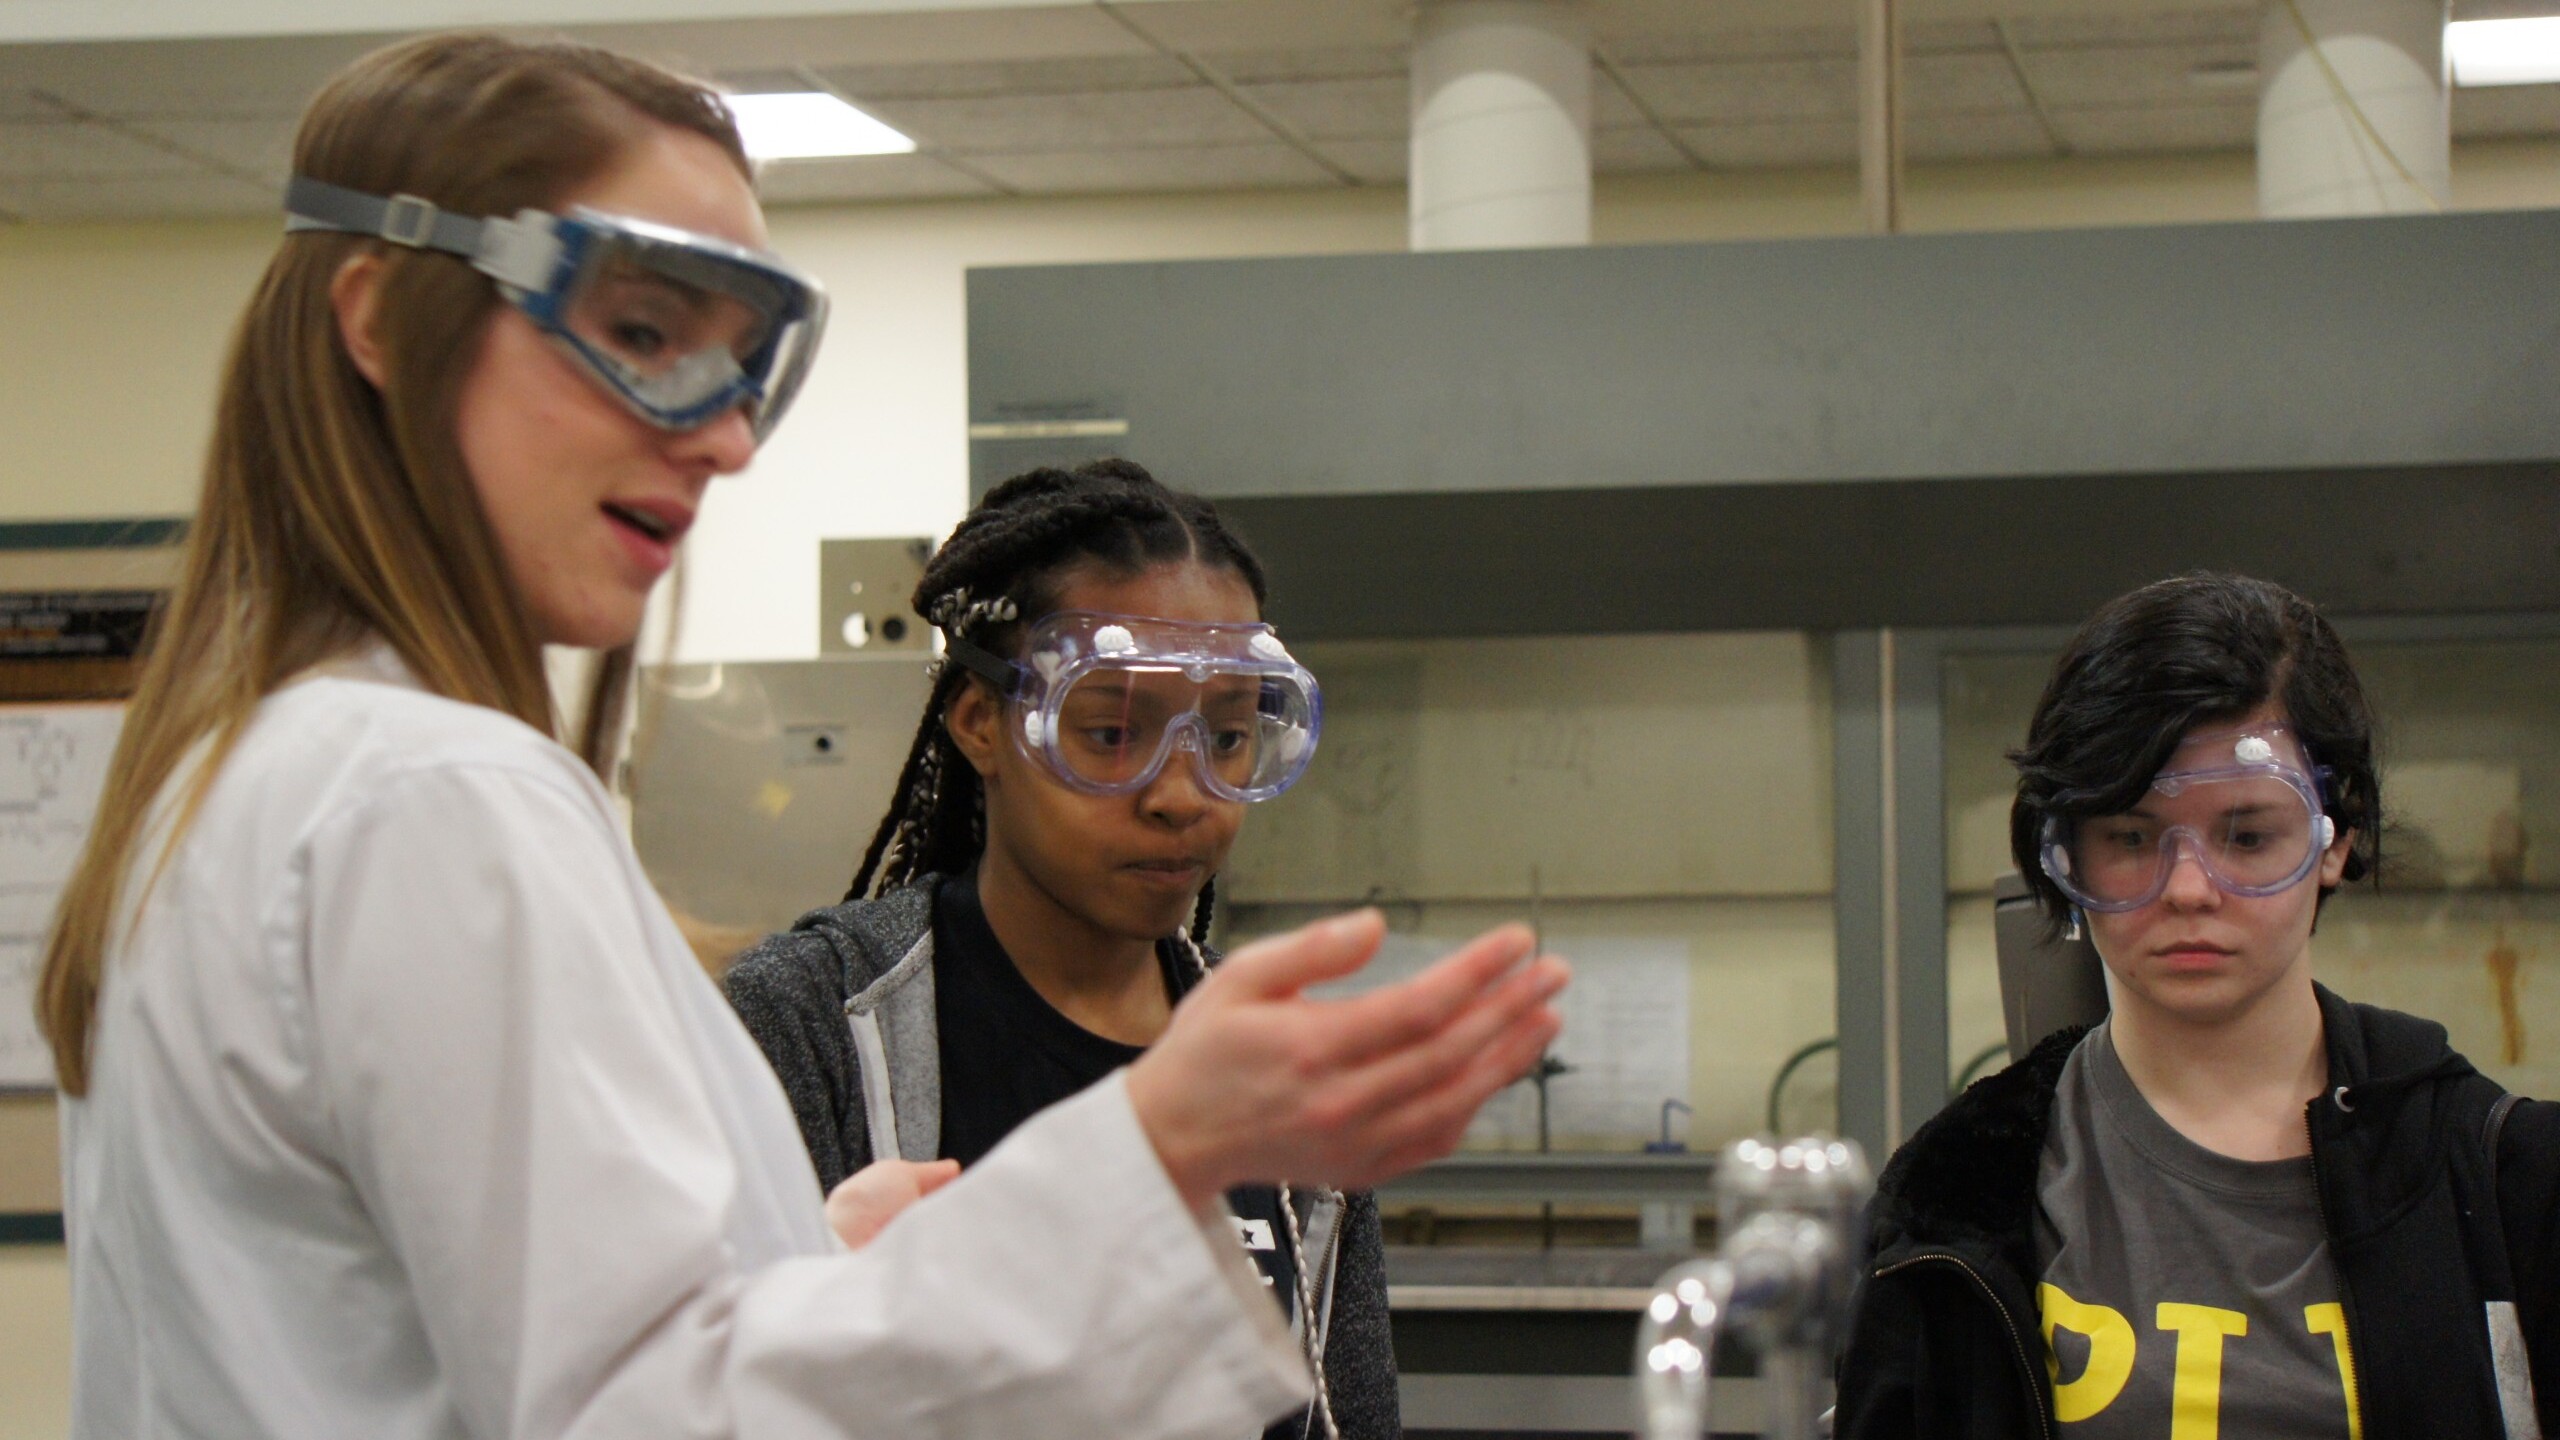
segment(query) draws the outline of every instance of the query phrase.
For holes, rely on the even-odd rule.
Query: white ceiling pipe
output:
[[[2269,0],[2262,19],[2257,160],[2259,211],[2270,219],[2439,210],[2449,199],[2450,125],[2443,38],[2449,0]]]
[[[1572,0],[1429,0],[1418,9],[1412,64],[1412,115],[1409,190],[1411,245],[1416,250],[1516,248],[1589,244],[1591,234],[1591,60],[1588,25]]]

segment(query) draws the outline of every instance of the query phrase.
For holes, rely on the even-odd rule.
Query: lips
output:
[[[2180,941],[2157,947],[2154,953],[2163,962],[2173,967],[2192,967],[2201,968],[2217,966],[2231,959],[2237,952],[2231,948],[2203,941]]]
[[[692,523],[692,512],[686,507],[665,502],[647,501],[604,502],[602,508],[609,518],[656,544],[672,546],[680,541]]]
[[[1124,864],[1121,868],[1150,883],[1168,885],[1192,885],[1205,876],[1208,867],[1205,860],[1193,858],[1174,858],[1133,861]]]

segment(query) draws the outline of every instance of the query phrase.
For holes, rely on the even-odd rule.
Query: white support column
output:
[[[1588,244],[1591,232],[1591,59],[1587,24],[1573,0],[1427,0],[1418,9],[1411,73],[1410,236],[1414,250],[1513,248]]]
[[[2449,0],[2268,0],[2262,20],[2257,165],[2260,214],[2271,219],[2425,211],[2443,208],[2449,198],[2450,126],[2443,39]]]

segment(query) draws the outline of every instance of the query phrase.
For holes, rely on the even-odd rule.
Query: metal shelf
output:
[[[1459,1202],[1566,1202],[1636,1204],[1661,1201],[1707,1203],[1717,1157],[1708,1151],[1666,1154],[1556,1153],[1461,1153],[1429,1165],[1378,1188],[1380,1204],[1390,1206]]]

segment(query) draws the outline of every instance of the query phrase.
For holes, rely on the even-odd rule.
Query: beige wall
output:
[[[56,1246],[0,1247],[0,1440],[59,1440],[68,1432],[69,1414],[67,1378],[70,1366],[68,1273],[62,1249]]]

